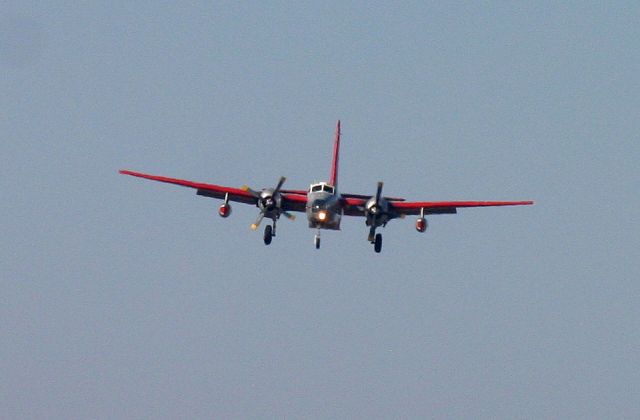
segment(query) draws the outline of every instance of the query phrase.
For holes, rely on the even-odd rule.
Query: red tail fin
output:
[[[340,143],[340,137],[341,133],[340,128],[340,120],[338,120],[337,123],[334,143],[333,152],[332,164],[331,169],[329,183],[330,184],[337,188],[338,178],[339,153]]]

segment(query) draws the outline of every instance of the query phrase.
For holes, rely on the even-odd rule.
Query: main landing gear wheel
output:
[[[320,247],[320,237],[319,235],[315,235],[314,240],[314,244],[316,249],[319,249]]]
[[[269,245],[272,241],[273,233],[273,229],[271,225],[267,225],[266,227],[265,225],[264,235],[263,237],[265,245]]]
[[[380,253],[382,248],[382,235],[379,233],[375,235],[374,250],[376,253]]]

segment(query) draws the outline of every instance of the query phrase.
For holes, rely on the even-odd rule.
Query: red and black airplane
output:
[[[418,215],[415,225],[417,232],[425,232],[428,225],[425,216],[435,214],[456,214],[458,208],[471,207],[481,207],[531,205],[534,201],[407,201],[402,198],[387,197],[382,195],[383,182],[378,182],[375,195],[346,194],[338,192],[338,168],[340,141],[340,121],[337,121],[333,152],[333,156],[329,181],[311,184],[308,190],[288,190],[282,188],[286,177],[280,178],[275,188],[265,188],[259,191],[246,187],[236,188],[152,175],[126,170],[118,171],[122,174],[183,186],[196,189],[198,195],[224,200],[217,211],[222,218],[228,217],[231,213],[230,201],[254,205],[258,207],[260,213],[251,227],[255,231],[264,218],[272,219],[272,223],[265,226],[263,238],[265,245],[269,245],[276,234],[276,223],[282,214],[292,220],[296,218],[291,212],[306,212],[309,228],[318,229],[313,241],[316,248],[320,247],[320,229],[339,230],[342,216],[357,216],[365,218],[365,223],[369,228],[368,239],[374,246],[375,252],[380,253],[382,246],[382,235],[376,232],[377,227],[385,227],[390,220],[408,215]]]

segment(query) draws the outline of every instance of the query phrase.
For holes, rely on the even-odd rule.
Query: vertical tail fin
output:
[[[337,188],[338,178],[339,153],[340,143],[340,137],[341,133],[340,128],[340,120],[338,120],[337,123],[334,143],[333,150],[333,155],[330,176],[329,183]]]

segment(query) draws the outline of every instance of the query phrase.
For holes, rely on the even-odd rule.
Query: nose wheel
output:
[[[319,233],[314,236],[314,244],[316,249],[319,249],[320,247],[320,235]]]

